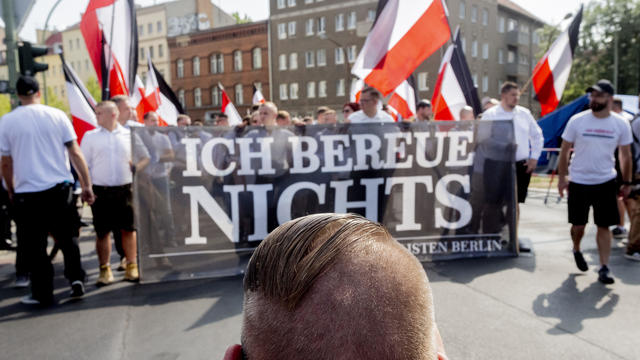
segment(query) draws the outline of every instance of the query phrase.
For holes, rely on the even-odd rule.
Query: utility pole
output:
[[[613,85],[615,93],[618,93],[618,89],[619,69],[619,49],[618,51],[619,43],[619,39],[617,31],[614,37],[614,54],[613,75]]]
[[[18,106],[18,102],[15,91],[15,86],[18,76],[16,57],[16,53],[17,49],[16,42],[14,18],[14,7],[13,0],[2,0],[5,28],[5,39],[7,59],[7,64],[9,79],[9,87],[11,90],[10,96],[12,109]]]

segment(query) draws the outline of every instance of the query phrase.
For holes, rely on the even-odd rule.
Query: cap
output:
[[[597,91],[607,93],[611,95],[614,95],[614,90],[613,86],[610,81],[605,79],[600,79],[596,84],[589,87],[586,91],[587,92]]]
[[[417,108],[427,107],[431,107],[431,102],[429,100],[423,99],[424,100],[420,100],[417,105]]]
[[[39,91],[39,85],[37,80],[32,77],[28,76],[20,76],[16,83],[16,88],[18,96],[31,96]]]

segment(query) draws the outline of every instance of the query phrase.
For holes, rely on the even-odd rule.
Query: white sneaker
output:
[[[630,260],[635,261],[639,261],[640,263],[640,252],[635,252],[631,254],[629,254],[625,253],[624,257]]]
[[[30,280],[28,276],[26,275],[20,275],[22,276],[17,276],[13,287],[16,288],[26,288],[30,286]]]
[[[27,305],[40,305],[40,301],[32,297],[32,295],[28,295],[20,299],[20,301],[21,303]]]

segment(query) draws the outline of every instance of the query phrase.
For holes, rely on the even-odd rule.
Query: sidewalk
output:
[[[588,226],[583,249],[591,270],[581,274],[574,265],[566,220],[566,202],[543,204],[544,193],[532,192],[530,200],[522,208],[521,237],[530,238],[533,244],[533,253],[506,259],[474,259],[425,265],[433,287],[437,319],[450,359],[639,359],[640,319],[640,264],[624,259],[622,246],[615,240],[610,267],[616,280],[615,285],[605,286],[597,282],[597,252],[594,238],[595,226]],[[51,309],[30,311],[18,302],[28,291],[13,289],[13,253],[0,252],[0,341],[5,359],[49,358],[56,359],[220,359],[229,343],[239,343],[242,312],[242,281],[240,277],[212,280],[200,280],[144,285],[121,282],[99,289],[92,285],[97,277],[97,263],[91,229],[85,229],[81,244],[85,267],[89,274],[87,294],[83,300],[74,303],[66,300],[68,287],[62,276],[61,254],[56,260],[56,286],[59,305]]]

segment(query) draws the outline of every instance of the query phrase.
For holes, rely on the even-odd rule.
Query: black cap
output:
[[[605,79],[601,79],[594,85],[590,87],[585,91],[589,92],[596,91],[607,93],[611,95],[614,95],[614,90],[613,86],[610,81]]]
[[[16,83],[16,88],[18,96],[31,96],[39,91],[39,85],[36,79],[32,77],[28,76],[20,76]]]
[[[423,99],[424,100],[420,100],[417,105],[417,108],[427,107],[431,107],[431,102],[429,100]]]

